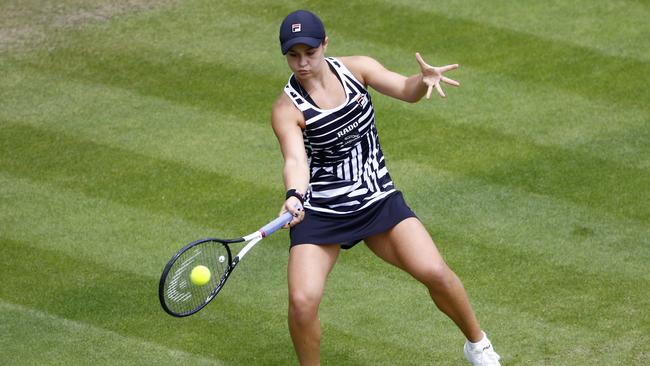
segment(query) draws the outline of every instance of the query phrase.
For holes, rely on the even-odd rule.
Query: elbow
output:
[[[411,88],[404,88],[401,94],[401,95],[400,99],[408,103],[409,103],[413,104],[418,102],[423,98],[426,93],[426,88],[423,93],[421,90],[415,90]]]
[[[419,102],[422,98],[422,96],[420,95],[411,95],[404,98],[402,100],[406,102],[412,104]]]

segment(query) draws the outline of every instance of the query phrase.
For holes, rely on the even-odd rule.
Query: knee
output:
[[[297,321],[307,320],[317,316],[318,309],[321,297],[320,295],[303,291],[294,290],[289,293],[289,317]]]
[[[432,292],[438,293],[439,292],[446,292],[451,288],[452,288],[457,278],[453,271],[443,262],[438,263],[433,263],[423,269],[418,279]]]

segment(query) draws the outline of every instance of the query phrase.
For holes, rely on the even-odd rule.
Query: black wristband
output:
[[[302,195],[294,189],[289,189],[286,193],[285,199],[287,199],[291,197],[295,197],[300,200],[301,205],[304,204],[304,199],[303,195]]]

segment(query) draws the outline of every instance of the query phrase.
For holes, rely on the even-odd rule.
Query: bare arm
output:
[[[295,189],[303,196],[307,191],[310,177],[306,154],[304,146],[301,127],[304,123],[303,117],[301,112],[297,110],[289,98],[283,93],[274,104],[272,114],[272,126],[279,143],[284,158],[283,175],[286,190]],[[290,224],[291,227],[302,220],[302,206],[299,210],[295,207],[300,203],[298,199],[294,197],[290,197],[283,205],[280,212],[281,214],[286,211],[291,212],[295,217]]]
[[[444,72],[458,68],[457,64],[435,67],[427,64],[422,58],[419,53],[416,53],[416,60],[420,66],[421,72],[408,77],[402,75],[387,69],[377,61],[369,57],[361,56],[346,57],[342,59],[348,68],[365,84],[375,89],[381,93],[401,100],[413,103],[419,101],[424,95],[428,100],[434,87],[441,97],[446,97],[440,85],[441,82],[455,86],[460,86],[458,82],[443,75]]]

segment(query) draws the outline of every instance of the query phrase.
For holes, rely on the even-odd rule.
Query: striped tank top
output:
[[[306,126],[302,133],[311,175],[309,188],[305,198],[305,207],[318,212],[337,215],[353,213],[370,206],[396,190],[386,168],[378,138],[370,95],[366,89],[338,59],[327,57],[326,61],[343,86],[346,94],[346,101],[341,105],[332,109],[320,109],[304,91],[293,74],[283,89],[304,116]]]

